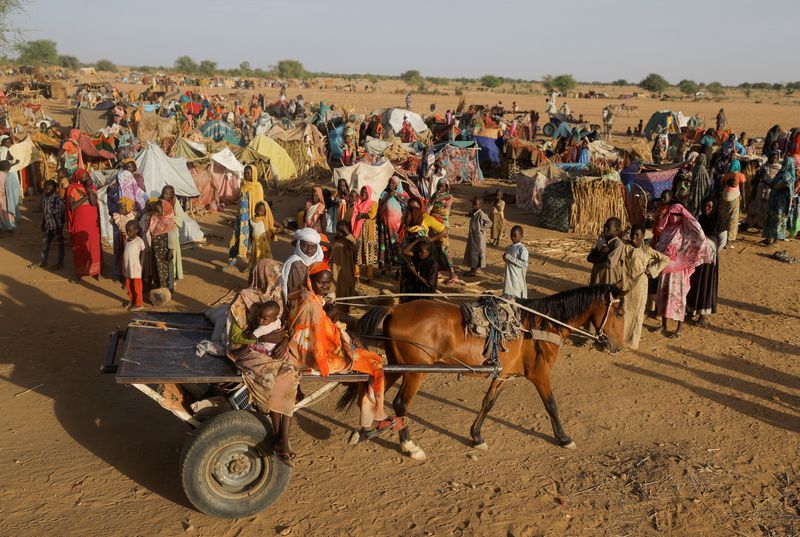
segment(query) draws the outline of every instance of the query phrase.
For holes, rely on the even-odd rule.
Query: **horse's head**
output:
[[[610,286],[602,301],[597,302],[590,315],[590,321],[593,326],[598,337],[598,342],[604,345],[612,354],[617,352],[623,347],[624,335],[624,297],[629,291],[622,291],[621,282]]]

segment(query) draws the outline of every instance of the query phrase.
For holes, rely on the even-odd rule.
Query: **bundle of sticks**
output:
[[[622,230],[629,226],[629,222],[624,197],[624,185],[618,181],[600,180],[590,181],[572,181],[573,202],[571,212],[570,226],[572,231],[577,234],[594,236],[602,232],[605,221],[612,216],[620,219],[622,223]]]

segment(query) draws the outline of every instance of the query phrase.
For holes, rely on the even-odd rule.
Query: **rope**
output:
[[[474,369],[471,365],[465,363],[457,358],[452,354],[448,352],[439,350],[434,347],[413,341],[401,338],[396,338],[380,335],[373,335],[369,336],[364,336],[363,339],[375,339],[393,341],[409,344],[417,347],[423,350],[428,350],[438,355],[449,358],[461,365],[467,368],[472,372],[476,374],[481,373]]]

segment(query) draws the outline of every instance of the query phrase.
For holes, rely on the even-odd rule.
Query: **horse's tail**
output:
[[[370,309],[358,322],[356,330],[357,336],[362,343],[366,345],[372,344],[375,345],[379,342],[374,336],[381,335],[384,322],[392,313],[394,309],[392,306],[378,306]],[[359,383],[349,383],[344,393],[339,400],[336,406],[337,410],[342,411],[348,410],[356,401],[359,393]]]
[[[358,322],[356,331],[359,338],[366,344],[377,344],[377,339],[373,336],[379,336],[382,332],[384,322],[394,311],[394,306],[378,306],[370,309]]]

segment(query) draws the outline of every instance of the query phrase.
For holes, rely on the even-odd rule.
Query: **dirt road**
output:
[[[237,522],[212,519],[192,510],[180,489],[177,468],[179,452],[190,432],[179,421],[134,390],[120,386],[98,372],[106,349],[107,333],[126,324],[123,288],[111,280],[70,283],[68,268],[58,273],[26,268],[39,254],[38,218],[33,200],[25,202],[20,232],[0,240],[0,432],[0,518],[6,535],[182,535],[239,537],[272,535],[291,525],[291,535],[358,536],[387,535],[709,535],[796,535],[800,533],[800,436],[800,356],[798,269],[767,258],[772,250],[757,245],[755,236],[745,235],[737,249],[722,253],[720,310],[706,330],[688,325],[682,339],[670,340],[646,330],[640,351],[613,355],[568,345],[562,350],[553,378],[565,428],[579,446],[570,452],[554,445],[547,415],[531,384],[517,379],[504,391],[483,430],[491,451],[474,451],[468,444],[468,431],[488,381],[431,376],[412,407],[412,434],[430,458],[422,464],[400,455],[396,438],[384,438],[353,448],[344,443],[357,417],[335,412],[334,396],[299,414],[292,438],[299,456],[288,491],[269,511]],[[171,309],[196,312],[244,282],[243,275],[220,272],[229,233],[224,214],[201,219],[204,230],[213,236],[208,247],[184,250],[186,280],[180,281]],[[508,220],[524,224],[532,255],[528,281],[534,293],[546,294],[588,282],[584,247],[570,236],[529,226],[531,218],[509,207]],[[452,218],[454,259],[463,255],[467,206],[461,202]],[[502,277],[500,250],[493,248],[483,287],[496,290]],[[541,254],[547,242],[564,246],[566,254],[548,258]],[[278,204],[278,218],[290,215],[300,199]],[[276,258],[284,259],[290,250],[286,236],[275,246]],[[474,187],[455,187],[458,199],[471,199]],[[800,242],[780,244],[800,257]],[[378,286],[393,287],[394,281],[379,281]]]

